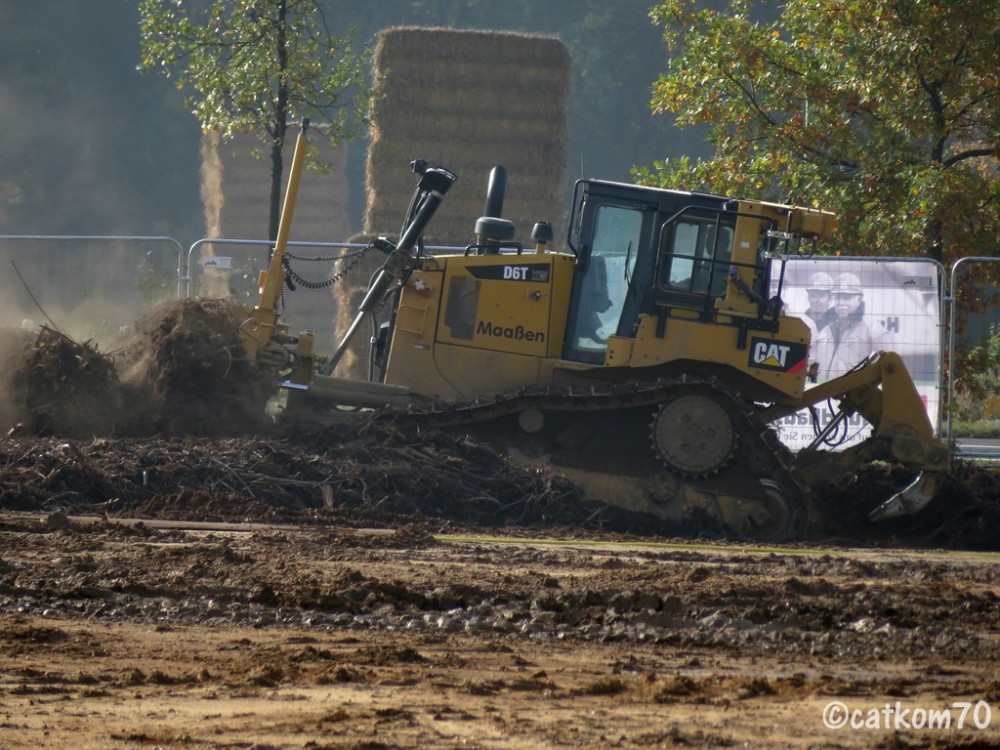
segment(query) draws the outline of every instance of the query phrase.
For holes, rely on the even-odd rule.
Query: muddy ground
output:
[[[327,527],[160,529],[100,519],[85,522],[57,513],[46,518],[7,514],[0,523],[0,746],[7,748],[637,748],[664,747],[980,748],[1000,746],[1000,571],[995,554],[831,548],[752,550],[734,546],[656,545],[594,538],[556,543],[432,536],[425,525],[376,532]],[[826,726],[846,719],[858,728]]]
[[[175,307],[146,325],[143,343],[122,357],[138,380],[97,352],[50,331],[16,341],[21,363],[2,387],[0,450],[0,748],[571,748],[650,747],[975,748],[1000,747],[1000,474],[977,467],[960,467],[937,501],[917,517],[880,525],[867,523],[867,512],[908,479],[883,466],[832,482],[820,495],[831,516],[826,537],[762,550],[737,544],[704,518],[666,524],[582,501],[575,486],[550,471],[520,469],[464,435],[404,429],[391,420],[346,418],[279,429],[248,429],[249,403],[240,400],[243,362],[224,327],[203,327],[205,310]],[[229,320],[230,311],[214,305],[208,322]]]
[[[581,501],[573,485],[548,472],[519,469],[465,437],[432,433],[411,434],[375,423],[361,429],[236,438],[101,438],[11,437],[0,441],[0,748],[579,748],[638,747],[982,748],[1000,746],[1000,562],[986,504],[968,501],[969,493],[995,498],[986,472],[975,472],[921,517],[877,527],[864,522],[865,503],[845,506],[839,535],[805,544],[756,549],[721,540],[712,527],[644,525]],[[876,498],[885,472],[860,478],[829,498]]]

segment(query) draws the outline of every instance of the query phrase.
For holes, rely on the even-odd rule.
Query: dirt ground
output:
[[[771,550],[687,543],[642,543],[592,534],[551,544],[539,539],[433,536],[427,526],[370,531],[314,526],[163,528],[105,520],[6,512],[0,522],[0,746],[7,748],[621,748],[642,747],[981,748],[1000,746],[1000,566],[994,553],[791,547]]]

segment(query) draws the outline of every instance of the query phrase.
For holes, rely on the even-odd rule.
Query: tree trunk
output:
[[[282,190],[283,166],[283,151],[286,127],[285,121],[276,121],[272,140],[271,159],[270,219],[269,217],[268,239],[272,241],[276,240],[280,223]]]
[[[289,93],[287,73],[288,67],[288,51],[286,34],[287,0],[278,0],[278,19],[276,43],[278,48],[278,93],[274,116],[271,155],[271,180],[269,238],[272,242],[277,238],[281,214],[282,181],[283,175],[283,153],[287,126]]]

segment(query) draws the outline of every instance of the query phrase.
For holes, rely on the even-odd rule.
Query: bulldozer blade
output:
[[[915,514],[928,505],[934,497],[939,486],[939,475],[921,472],[912,483],[873,510],[869,515],[870,521],[880,521]]]

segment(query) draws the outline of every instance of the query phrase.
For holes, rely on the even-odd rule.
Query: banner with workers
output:
[[[932,425],[938,425],[942,360],[942,326],[940,288],[941,266],[931,261],[871,258],[817,257],[787,259],[785,263],[781,295],[786,313],[802,318],[811,327],[810,365],[816,367],[817,384],[846,373],[876,351],[894,351],[902,357],[928,411]],[[794,451],[809,446],[834,417],[836,404],[819,404],[812,410],[804,410],[775,424],[782,441]],[[856,414],[825,441],[825,447],[846,447],[867,438],[872,427]],[[772,294],[776,294],[781,261],[776,261]]]

